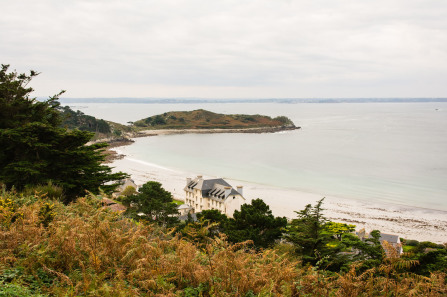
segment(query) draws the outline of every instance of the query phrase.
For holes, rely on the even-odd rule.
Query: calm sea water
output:
[[[200,108],[222,113],[264,114],[272,116],[285,115],[292,119],[302,130],[269,134],[189,134],[139,138],[136,143],[126,148],[126,152],[135,158],[170,168],[183,170],[200,174],[218,176],[310,192],[331,196],[379,202],[387,202],[447,211],[447,103],[353,103],[321,104],[277,104],[273,103],[251,104],[211,104],[71,104],[87,114],[124,123],[172,110],[192,110]]]

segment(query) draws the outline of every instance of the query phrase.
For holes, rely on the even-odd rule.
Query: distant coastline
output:
[[[158,104],[190,104],[213,103],[220,103],[224,104],[235,103],[272,103],[287,104],[310,103],[409,103],[436,102],[447,103],[447,98],[281,98],[259,99],[246,99],[242,98],[238,99],[223,99],[201,98],[128,98],[124,97],[116,98],[103,98],[100,97],[96,98],[60,98],[60,102],[63,104],[82,103],[123,103]],[[46,100],[47,98],[38,98],[38,100]]]

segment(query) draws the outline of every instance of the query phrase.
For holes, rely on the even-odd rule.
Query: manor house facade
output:
[[[204,210],[209,210],[216,209],[230,217],[232,217],[235,210],[240,210],[241,205],[245,203],[245,199],[243,196],[243,186],[238,186],[236,190],[222,178],[214,179],[205,179],[201,176],[197,176],[195,179],[187,178],[186,185],[184,189],[185,193],[185,203],[191,207],[191,212],[194,213],[200,212]]]

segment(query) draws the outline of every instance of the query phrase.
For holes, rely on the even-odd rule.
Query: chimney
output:
[[[202,175],[198,175],[197,178],[199,180],[200,180],[204,177]]]
[[[242,197],[243,195],[243,186],[237,186],[237,190],[241,195]]]
[[[229,195],[231,191],[231,187],[224,187],[225,191],[225,198],[229,196],[227,195]]]
[[[186,183],[187,185],[191,182],[191,178],[187,177],[189,178],[186,178]]]

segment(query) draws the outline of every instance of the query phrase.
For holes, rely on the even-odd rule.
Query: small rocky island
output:
[[[273,118],[262,115],[222,114],[216,113],[201,109],[192,111],[178,111],[168,112],[139,120],[133,124],[140,130],[203,130],[209,132],[212,130],[224,130],[230,132],[229,130],[233,130],[233,132],[273,132],[299,129],[290,119],[284,116],[280,116]]]

